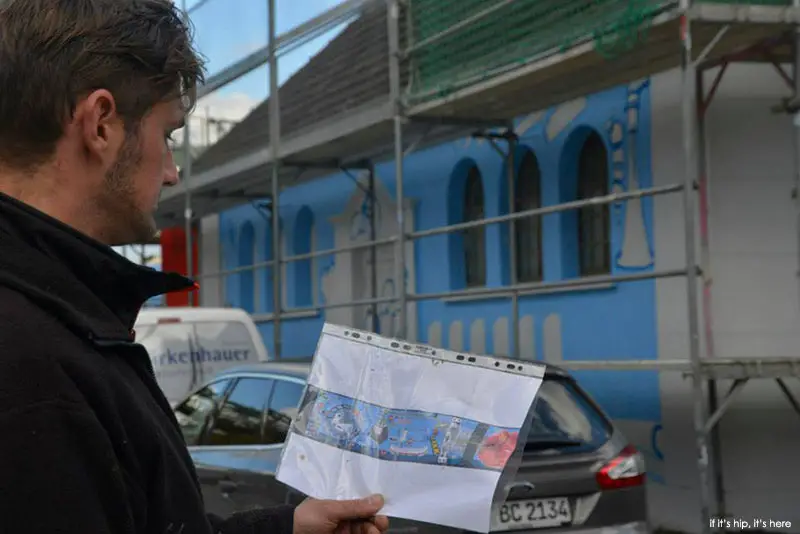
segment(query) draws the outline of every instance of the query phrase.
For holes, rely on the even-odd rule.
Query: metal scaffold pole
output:
[[[508,150],[506,158],[506,174],[508,193],[508,214],[516,213],[516,159],[517,141],[513,121],[508,126]],[[515,286],[518,282],[517,253],[517,228],[515,219],[510,219],[509,224],[509,235],[508,239],[510,284]],[[511,300],[512,310],[511,314],[512,322],[512,344],[510,355],[517,359],[520,355],[519,344],[520,340],[519,321],[519,293],[514,293]]]
[[[278,66],[276,40],[276,0],[268,0],[269,50],[269,80],[270,84],[269,103],[269,116],[270,148],[272,163],[271,191],[272,263],[273,309],[273,329],[274,355],[275,359],[280,359],[282,354],[281,317],[282,297],[281,268],[281,240],[279,202],[280,189],[279,185],[280,127],[280,109],[278,79]]]
[[[370,240],[373,244],[369,249],[369,259],[371,267],[370,272],[370,297],[373,301],[378,298],[377,248],[378,247],[374,244],[377,239],[376,216],[376,211],[375,174],[374,164],[370,161],[368,172],[369,219],[370,227]],[[380,329],[378,313],[378,304],[374,302],[370,307],[370,312],[371,322],[370,327],[373,332],[378,333]]]
[[[191,189],[189,183],[191,172],[191,142],[189,138],[189,126],[188,121],[185,127],[184,139],[183,143],[184,161],[182,172],[185,191],[184,221],[186,238],[185,239],[185,248],[187,271],[187,277],[192,278],[194,274],[193,271],[193,254],[192,209],[192,200]],[[190,294],[190,303],[194,300]]]
[[[695,86],[697,129],[697,161],[699,205],[699,239],[702,294],[702,313],[703,333],[705,344],[705,358],[710,361],[716,356],[712,318],[712,302],[711,291],[713,282],[710,267],[711,258],[710,251],[710,229],[709,212],[710,176],[707,150],[706,115],[711,98],[706,101],[706,93],[704,79],[705,69],[695,69]],[[710,466],[709,479],[713,479],[713,493],[716,497],[714,515],[718,517],[726,517],[726,507],[724,489],[724,477],[722,461],[722,447],[720,435],[720,425],[716,423],[709,433]],[[707,379],[706,383],[709,415],[715,413],[720,405],[716,379]],[[724,70],[722,66],[720,73]]]
[[[708,459],[705,406],[699,330],[697,257],[695,227],[695,204],[694,199],[697,167],[695,161],[695,138],[696,110],[694,105],[696,85],[696,66],[693,59],[691,24],[691,0],[681,0],[680,40],[682,47],[681,67],[682,81],[681,87],[683,148],[684,156],[684,178],[683,199],[684,209],[687,300],[687,311],[689,338],[689,355],[692,372],[693,407],[693,419],[695,434],[700,496],[701,528],[704,533],[710,532],[710,496],[708,474]]]
[[[191,133],[189,117],[187,116],[183,134],[183,160],[181,168],[181,175],[184,187],[184,212],[185,238],[186,270],[187,277],[192,278],[194,274],[193,269],[192,197],[190,183],[192,162]],[[189,17],[187,9],[187,0],[182,0],[182,8],[185,18]],[[191,306],[194,302],[194,294],[190,293],[188,299]]]
[[[800,269],[800,108],[797,103],[800,103],[800,24],[794,28],[793,43],[793,71],[792,75],[793,89],[792,115],[794,130],[794,140],[793,147],[795,170],[793,195],[795,200],[797,222],[798,254],[798,269]],[[793,7],[800,8],[800,0],[793,0]]]
[[[398,235],[395,258],[395,295],[399,304],[397,337],[404,338],[407,334],[407,288],[405,270],[406,234],[404,216],[403,163],[404,154],[403,147],[403,105],[401,100],[399,19],[400,15],[400,5],[399,0],[388,0],[387,12],[390,97],[394,108],[393,126],[394,130],[394,146],[396,201],[396,214],[398,229]]]

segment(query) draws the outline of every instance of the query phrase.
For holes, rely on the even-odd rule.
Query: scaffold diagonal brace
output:
[[[700,53],[697,57],[694,62],[697,66],[701,65],[728,31],[730,29],[730,25],[725,25],[718,31],[712,39]]]
[[[778,377],[775,380],[781,390],[789,403],[798,415],[800,415],[800,403],[788,387],[785,382],[782,378]]]
[[[709,434],[725,414],[727,410],[741,393],[745,384],[747,383],[749,379],[738,379],[734,381],[725,398],[714,413],[710,415],[705,426],[705,433]]]

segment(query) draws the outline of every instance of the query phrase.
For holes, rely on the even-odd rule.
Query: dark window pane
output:
[[[517,277],[519,282],[537,282],[542,280],[541,216],[533,216],[515,221]],[[533,153],[527,152],[523,158],[516,181],[515,202],[515,212],[531,210],[541,207],[540,186],[540,171],[536,157]]]
[[[578,210],[578,229],[579,261],[580,275],[585,276],[608,274],[611,270],[610,245],[610,204],[583,207]],[[589,135],[580,153],[578,171],[578,199],[588,199],[594,197],[607,195],[609,191],[608,157],[602,139],[594,133]]]
[[[465,260],[466,282],[467,287],[485,286],[486,281],[485,234],[485,226],[471,228],[463,231],[463,237]],[[484,196],[480,173],[477,167],[472,167],[468,174],[466,186],[464,213],[464,222],[480,220],[484,218]]]
[[[251,378],[243,378],[238,380],[230,394],[215,418],[207,441],[207,445],[256,445],[262,443],[262,422],[266,403],[271,391],[272,381],[267,379]]]
[[[534,404],[531,429],[526,440],[525,453],[560,454],[574,454],[597,450],[611,438],[612,430],[609,421],[589,401],[583,392],[568,380],[546,378],[541,385]]]
[[[175,414],[186,444],[190,446],[199,444],[199,440],[209,416],[215,409],[225,393],[229,380],[220,380],[210,384],[192,395],[175,409]]]
[[[265,429],[265,443],[270,444],[274,444],[283,443],[286,438],[292,419],[296,416],[299,404],[304,390],[304,386],[300,384],[283,380],[279,380],[275,382],[274,392],[269,404]]]

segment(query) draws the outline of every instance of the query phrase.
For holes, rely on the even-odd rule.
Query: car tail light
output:
[[[606,464],[598,471],[596,476],[599,487],[604,490],[617,489],[638,486],[644,484],[646,475],[644,461],[641,455],[632,445],[628,445],[613,459]]]

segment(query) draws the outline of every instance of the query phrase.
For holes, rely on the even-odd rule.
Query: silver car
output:
[[[545,377],[535,403],[531,429],[525,443],[521,466],[515,480],[509,484],[509,498],[493,511],[492,532],[520,531],[589,532],[636,534],[649,532],[646,509],[645,467],[642,457],[614,426],[610,420],[567,372],[556,367],[547,366]],[[289,363],[270,362],[232,369],[220,374],[176,406],[175,412],[199,475],[208,511],[222,515],[256,507],[299,502],[305,497],[274,479],[284,440],[301,401],[310,367],[309,362]],[[395,519],[390,530],[429,534],[451,532],[455,529]]]

